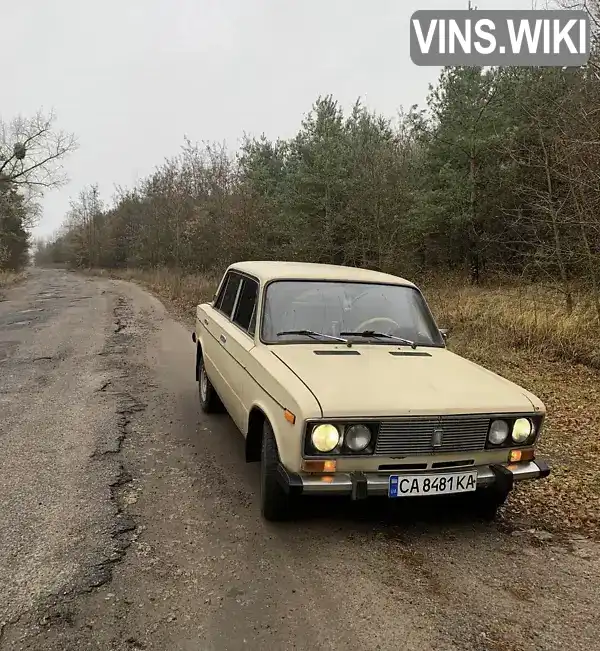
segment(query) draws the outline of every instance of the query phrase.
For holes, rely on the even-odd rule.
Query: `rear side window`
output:
[[[258,293],[258,283],[254,280],[250,278],[244,277],[242,281],[242,286],[233,321],[243,329],[253,335],[256,321],[255,315]]]
[[[232,312],[239,287],[242,277],[234,273],[229,273],[224,285],[214,305],[216,309],[222,312],[227,316],[230,317]]]

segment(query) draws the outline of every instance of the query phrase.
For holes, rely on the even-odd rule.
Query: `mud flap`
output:
[[[352,484],[351,500],[362,500],[367,498],[368,490],[367,479],[364,473],[360,472],[354,472],[350,474]]]
[[[195,374],[195,378],[197,383],[200,379],[199,374],[199,366],[200,362],[201,350],[199,343],[197,343],[196,350],[196,355]],[[195,332],[192,337],[195,338]]]
[[[293,496],[300,495],[303,491],[303,485],[300,476],[295,473],[289,472],[280,462],[277,467],[277,478],[278,482],[287,494]]]
[[[513,487],[514,481],[513,473],[506,467],[498,464],[494,464],[490,466],[490,468],[494,474],[495,480],[493,486],[489,488],[490,492],[497,494],[499,498],[504,498],[509,494]]]

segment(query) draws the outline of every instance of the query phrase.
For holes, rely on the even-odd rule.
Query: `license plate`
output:
[[[390,475],[388,494],[390,498],[433,495],[458,493],[475,491],[477,486],[477,471],[469,471],[471,472],[441,474],[419,475]]]

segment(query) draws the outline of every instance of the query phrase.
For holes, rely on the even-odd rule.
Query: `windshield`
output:
[[[278,333],[301,330],[310,331],[334,337],[341,333],[356,332],[356,341],[360,332],[373,331],[407,339],[421,346],[444,346],[444,341],[423,298],[418,290],[408,286],[326,281],[274,281],[267,286],[263,312],[261,338],[267,343],[315,342],[316,337],[306,333],[278,335]],[[370,337],[359,339],[365,343],[398,345],[395,340]],[[345,339],[354,340],[352,335],[344,334]],[[336,343],[323,337],[323,342]]]

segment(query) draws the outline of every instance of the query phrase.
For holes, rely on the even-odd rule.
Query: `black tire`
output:
[[[495,520],[499,510],[505,503],[509,493],[502,493],[490,488],[482,489],[476,491],[474,496],[475,502],[475,512],[478,517],[484,521],[491,522]]]
[[[205,369],[202,355],[201,352],[198,356],[198,380],[200,404],[202,411],[208,414],[221,412],[224,409],[222,403],[209,379]]]
[[[291,515],[291,509],[292,505],[290,497],[282,487],[277,478],[277,469],[279,462],[279,457],[275,437],[270,423],[266,421],[263,427],[263,431],[261,455],[261,492],[260,496],[261,512],[264,518],[269,521],[282,521],[288,519]]]

